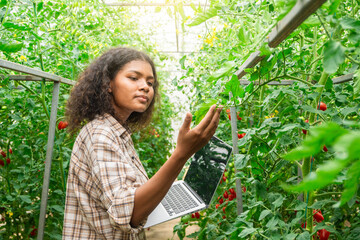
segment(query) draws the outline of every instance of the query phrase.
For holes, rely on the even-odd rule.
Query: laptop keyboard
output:
[[[188,194],[189,193],[185,190],[184,190],[182,185],[178,184],[172,186],[164,198],[161,202],[164,207],[170,216],[180,213],[200,205]]]

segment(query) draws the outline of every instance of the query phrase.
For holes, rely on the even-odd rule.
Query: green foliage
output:
[[[155,50],[141,34],[136,32],[137,28],[135,21],[131,20],[124,11],[119,11],[115,8],[107,7],[100,1],[10,1],[2,0],[0,4],[1,24],[0,58],[74,80],[92,60],[110,47],[123,46],[132,46],[150,53],[156,62],[160,61],[161,56],[154,54]],[[0,239],[27,239],[36,237],[39,216],[49,122],[49,114],[51,106],[53,84],[45,81],[33,82],[25,82],[9,80],[8,76],[20,73],[0,68],[0,149],[6,153],[6,158],[0,155],[0,159],[5,165],[0,167]],[[67,174],[72,147],[76,136],[69,135],[65,130],[56,130],[49,190],[48,207],[44,239],[61,239]],[[153,123],[144,131],[133,134],[134,144],[149,176],[153,175],[167,158],[172,147],[172,126],[169,120],[173,114],[172,106],[167,96],[162,94],[162,107],[155,111]],[[71,87],[61,83],[56,124],[64,120],[65,107]],[[163,72],[159,72],[159,79],[167,79]],[[10,163],[5,162],[8,157]]]
[[[323,66],[324,64],[324,69],[327,73],[331,74],[336,72],[339,66],[339,65],[343,63],[345,59],[345,52],[340,42],[338,42],[330,40],[326,44],[325,42],[324,55],[324,59]]]
[[[199,231],[186,237],[201,239],[309,239],[321,229],[326,229],[331,233],[330,238],[339,239],[356,239],[357,229],[360,223],[357,203],[360,199],[358,190],[359,178],[359,147],[355,145],[358,140],[359,100],[359,3],[355,1],[328,1],[275,49],[268,49],[266,38],[276,23],[292,9],[297,1],[227,1],[212,1],[227,6],[218,13],[219,19],[212,19],[207,22],[209,29],[213,29],[210,24],[217,24],[215,30],[209,30],[197,54],[189,54],[181,60],[182,69],[189,70],[181,78],[191,81],[190,91],[193,98],[192,110],[206,108],[209,99],[222,105],[227,109],[234,106],[238,117],[237,126],[238,132],[233,133],[227,112],[222,114],[216,135],[232,145],[232,134],[240,134],[237,144],[240,153],[235,155],[226,172],[226,181],[221,184],[210,208],[201,213],[203,217],[198,221]],[[247,192],[242,192],[244,213],[237,215],[236,202],[223,198],[223,193],[236,186],[235,181],[240,179]],[[241,79],[234,75],[238,68],[254,51],[259,51],[266,57],[254,68],[244,70],[247,74]],[[334,84],[330,79],[350,73],[356,74],[354,81],[338,84]],[[314,209],[320,209],[326,220],[315,225],[311,216]],[[186,235],[184,231],[188,225],[180,224],[173,230],[181,233],[180,240]],[[328,106],[325,111],[318,109],[319,102],[323,102]],[[239,80],[250,81],[246,86],[241,85]],[[290,80],[294,82],[289,85],[279,85]],[[300,227],[306,221],[307,227]],[[226,207],[225,215],[221,210]],[[344,227],[344,222],[351,223]],[[219,202],[222,197],[224,202]],[[242,193],[238,190],[237,195]]]
[[[199,14],[188,24],[186,25],[191,26],[196,26],[208,20],[209,19],[214,17],[218,15],[218,12],[221,8],[218,6],[212,6],[212,7],[206,10],[206,11]]]
[[[334,159],[326,162],[318,167],[316,171],[311,173],[302,183],[296,186],[286,187],[288,189],[294,191],[304,191],[317,190],[325,187],[334,181],[341,172],[347,171],[346,175],[346,179],[344,183],[344,189],[340,203],[343,204],[351,200],[357,192],[360,174],[359,163],[360,149],[359,145],[360,137],[360,131],[350,131],[340,127],[339,125],[332,123],[328,123],[312,129],[311,134],[300,146],[284,156],[285,159],[294,160],[316,155],[324,144],[327,146],[331,147],[336,151]]]

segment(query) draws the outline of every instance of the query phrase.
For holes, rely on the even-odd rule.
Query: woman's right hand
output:
[[[219,122],[220,114],[222,108],[216,108],[216,105],[212,105],[209,110],[201,122],[197,126],[190,130],[191,120],[192,122],[192,117],[191,113],[187,113],[184,121],[179,131],[179,134],[177,140],[177,145],[175,151],[179,156],[185,160],[189,159],[190,157],[208,143],[208,142],[214,134],[217,128]]]

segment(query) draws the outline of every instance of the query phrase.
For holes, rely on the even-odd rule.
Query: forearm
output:
[[[131,221],[131,225],[134,227],[138,226],[142,220],[146,218],[161,201],[168,191],[172,184],[175,180],[179,174],[187,160],[187,158],[185,157],[176,150],[159,170],[156,174],[143,185],[136,190],[135,194],[134,207],[132,216]]]
[[[214,134],[219,122],[220,113],[222,108],[215,109],[216,105],[213,105],[198,126],[190,130],[190,128],[192,117],[191,113],[187,113],[184,122],[179,131],[176,148],[173,154],[153,177],[147,182],[136,190],[135,194],[134,207],[131,222],[131,226],[138,226],[141,221],[148,216],[161,201],[180,172],[187,160],[189,158],[206,144]]]

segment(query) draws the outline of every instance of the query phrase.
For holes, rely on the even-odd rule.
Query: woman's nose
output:
[[[147,83],[146,79],[140,79],[142,80],[138,81],[139,87],[141,90],[149,91],[149,85]]]

